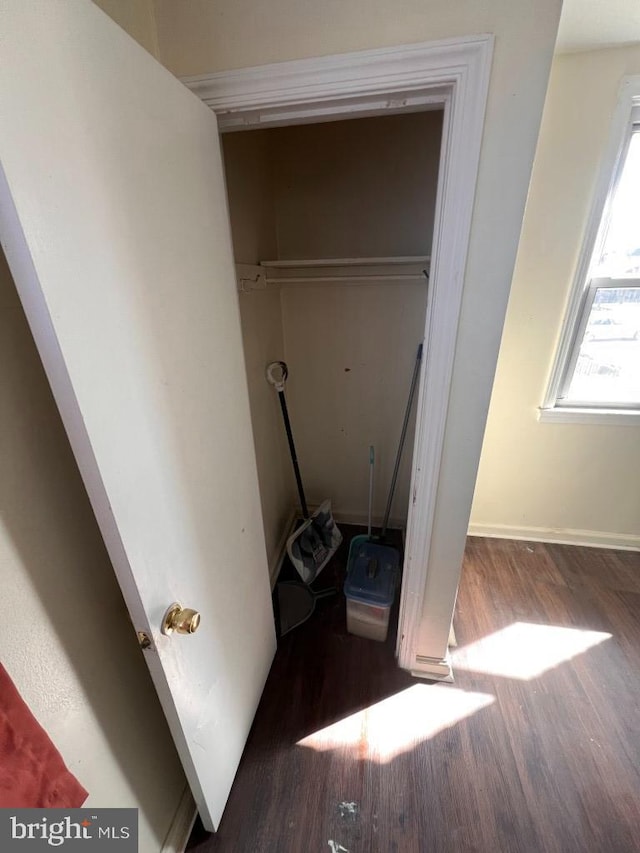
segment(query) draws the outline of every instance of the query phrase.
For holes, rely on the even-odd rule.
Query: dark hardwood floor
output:
[[[454,654],[455,685],[427,683],[397,669],[394,658],[395,630],[384,645],[346,634],[344,596],[320,601],[314,617],[281,641],[218,834],[209,836],[196,826],[188,849],[205,853],[300,853],[325,851],[343,853],[442,853],[446,851],[590,853],[640,850],[640,554],[556,545],[469,538],[455,619],[458,647]],[[323,582],[342,579],[346,557],[346,546],[322,576]]]

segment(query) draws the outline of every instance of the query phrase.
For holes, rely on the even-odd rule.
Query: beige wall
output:
[[[236,263],[254,264],[277,256],[277,235],[273,170],[270,149],[270,131],[257,131],[225,134],[221,138],[234,252]]]
[[[285,358],[280,293],[278,289],[239,293],[239,300],[245,359],[265,537],[270,573],[274,578],[283,544],[283,536],[288,532],[295,502],[295,487],[276,393],[265,379],[265,366],[271,362]],[[254,264],[277,255],[275,204],[274,188],[268,130],[229,134],[222,137],[226,181],[235,260],[239,263]]]
[[[94,518],[4,257],[0,252],[0,432],[2,436],[0,490],[2,521],[0,528],[0,618],[2,641],[2,660],[28,705],[89,793],[88,806],[139,808],[141,851],[159,851],[186,782]]]
[[[365,522],[367,517],[369,463],[368,447],[373,444],[376,454],[375,485],[373,512],[376,525],[383,518],[417,347],[424,334],[427,287],[419,281],[284,288],[282,294],[286,357],[291,371],[288,397],[298,453],[308,499],[313,505],[330,496],[336,516],[346,521]],[[393,505],[392,525],[406,524],[414,426],[412,419]]]
[[[480,4],[475,0],[404,0],[392,4],[387,0],[326,0],[322,4],[311,0],[267,0],[257,3],[252,0],[191,0],[181,3],[171,0],[153,0],[161,60],[176,75],[197,74],[299,58],[487,32],[495,33],[503,43],[499,51],[507,64],[519,58],[526,63],[534,54],[535,46],[552,31],[550,48],[554,41],[561,4],[547,0],[537,3],[492,0]]]
[[[267,545],[273,567],[291,509],[297,498],[276,395],[263,378],[267,362],[285,357],[290,369],[287,397],[308,502],[315,505],[330,496],[336,515],[346,520],[366,521],[368,493],[368,445],[376,446],[375,518],[383,517],[416,350],[424,331],[427,289],[426,280],[361,284],[354,282],[284,287],[239,294]],[[443,113],[436,111],[227,134],[223,138],[234,245],[237,261],[284,259],[424,255],[430,253]],[[414,425],[408,434],[392,519],[395,524],[406,522]]]
[[[536,408],[542,404],[581,247],[600,160],[608,141],[620,80],[626,74],[640,74],[640,46],[559,56],[554,62],[511,293],[473,507],[471,531],[535,536],[627,545],[640,544],[640,427],[538,422]]]
[[[143,47],[150,53],[156,57],[158,56],[158,42],[153,4],[153,0],[92,0],[97,5],[137,41]]]
[[[473,0],[401,0],[392,4],[387,0],[328,0],[322,4],[309,0],[271,0],[259,4],[246,0],[193,0],[188,4],[177,4],[169,0],[154,0],[161,59],[175,74],[195,74],[278,61],[480,33],[494,33],[495,44],[459,330],[440,475],[436,495],[436,512],[431,541],[426,594],[418,646],[425,658],[440,659],[445,655],[494,372],[561,6],[560,0],[542,0],[532,3],[492,0],[481,4]]]
[[[285,352],[291,371],[289,398],[300,460],[310,501],[315,504],[330,496],[336,516],[363,522],[367,517],[369,444],[376,448],[376,482],[373,513],[378,521],[383,517],[417,347],[424,335],[427,289],[425,280],[408,282],[330,284],[284,287],[282,293]],[[279,257],[286,259],[429,255],[431,248],[443,113],[436,111],[274,129],[270,139],[274,173]],[[413,424],[407,439],[392,515],[393,523],[406,523],[413,444]]]
[[[278,257],[284,259],[407,256],[429,254],[431,249],[442,126],[442,111],[431,111],[395,116],[383,116],[282,128],[271,131],[270,148],[273,163],[276,197]]]
[[[245,360],[248,384],[254,444],[258,474],[264,531],[270,575],[274,579],[284,544],[284,537],[288,532],[293,519],[294,506],[297,502],[293,470],[288,451],[277,394],[266,380],[265,369],[268,363],[285,359],[282,313],[279,290],[271,289],[240,294],[239,298]]]

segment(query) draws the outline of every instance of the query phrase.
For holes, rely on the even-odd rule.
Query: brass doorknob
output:
[[[192,634],[198,629],[201,617],[198,611],[187,608],[183,608],[180,603],[176,602],[169,607],[164,616],[161,629],[163,634],[169,635],[175,632],[181,634]]]

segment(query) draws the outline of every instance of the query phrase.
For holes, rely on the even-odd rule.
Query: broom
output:
[[[266,379],[277,391],[295,475],[303,517],[303,523],[287,540],[287,552],[292,563],[305,583],[311,584],[331,558],[342,541],[342,536],[332,516],[330,499],[324,500],[318,508],[310,515],[306,501],[291,428],[284,391],[288,373],[287,364],[281,360],[268,364],[266,371]]]

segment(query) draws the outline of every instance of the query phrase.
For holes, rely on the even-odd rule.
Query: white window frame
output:
[[[627,278],[623,281],[591,277],[593,259],[599,257],[606,234],[609,208],[623,168],[634,125],[640,123],[640,74],[623,78],[607,149],[602,161],[590,214],[557,352],[546,395],[539,411],[539,420],[543,422],[557,422],[620,425],[640,424],[640,409],[637,405],[589,406],[577,401],[561,401],[572,376],[596,288],[606,286],[639,286],[640,280]]]

